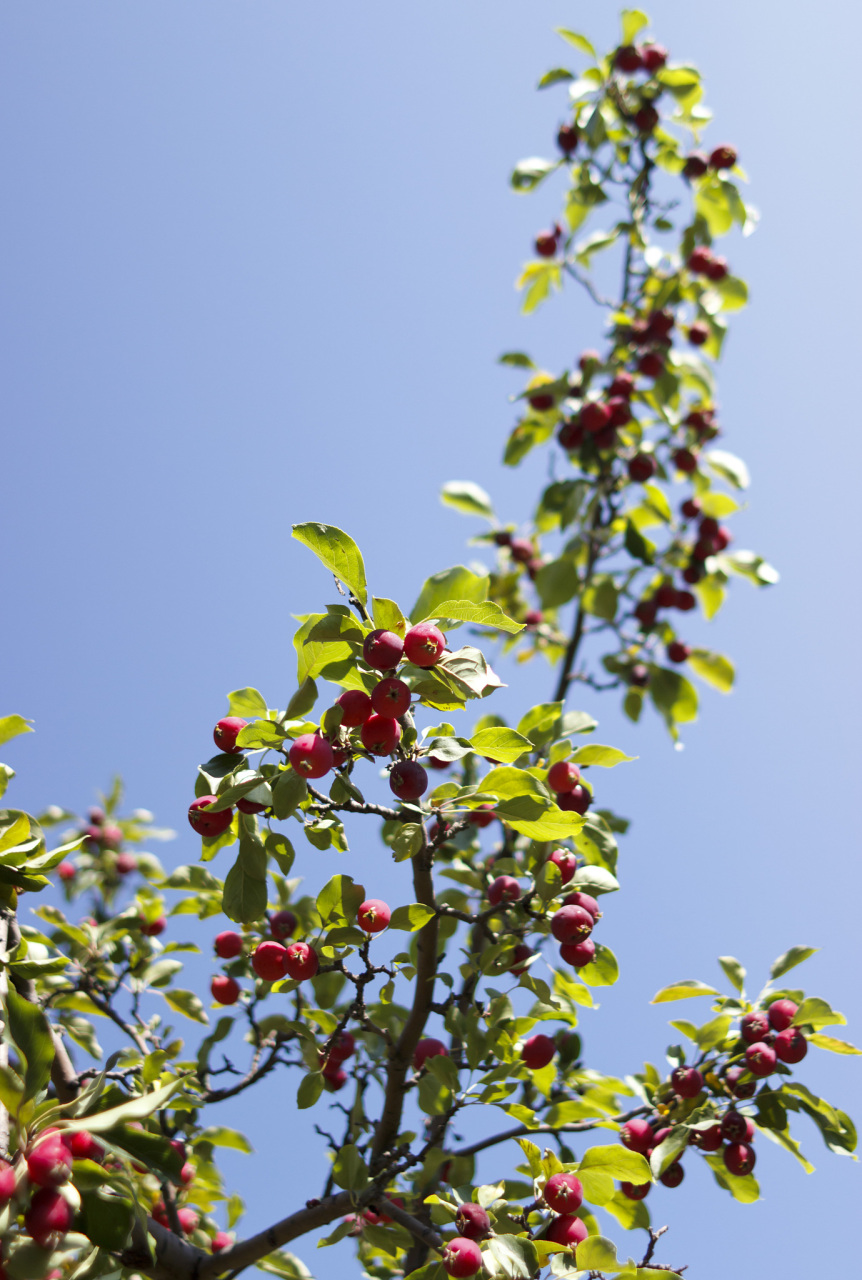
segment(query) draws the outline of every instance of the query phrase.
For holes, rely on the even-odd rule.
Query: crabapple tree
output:
[[[252,687],[230,692],[225,716],[200,730],[216,746],[190,783],[188,822],[201,841],[201,858],[168,871],[143,847],[162,834],[143,810],[123,818],[119,786],[82,820],[50,807],[37,818],[10,807],[0,814],[0,1242],[0,1278],[207,1280],[253,1267],[293,1280],[308,1276],[302,1238],[324,1229],[326,1246],[349,1239],[366,1274],[378,1278],[643,1276],[684,1260],[659,1261],[650,1208],[673,1220],[672,1190],[703,1160],[721,1194],[755,1201],[757,1139],[770,1138],[810,1169],[790,1128],[803,1113],[834,1152],[854,1150],[853,1122],[804,1083],[809,1051],[858,1052],[830,1032],[844,1017],[785,979],[813,950],[792,945],[753,992],[737,959],[720,957],[721,985],[672,980],[654,1003],[699,1000],[712,1006],[705,1021],[678,1020],[667,1066],[620,1064],[621,1079],[590,1066],[576,1028],[596,989],[616,982],[613,897],[621,885],[618,840],[629,825],[603,804],[601,772],[631,761],[621,749],[595,741],[597,692],[617,689],[631,722],[654,710],[673,736],[698,714],[697,679],[726,693],[735,676],[729,659],[692,641],[692,612],[714,618],[737,578],[765,587],[778,577],[760,554],[736,548],[728,525],[749,482],[745,464],[722,446],[715,375],[729,318],[748,293],[717,244],[732,229],[753,230],[734,146],[700,144],[709,118],[699,74],[645,34],[646,15],[625,10],[617,47],[600,56],[583,34],[559,31],[577,69],[552,68],[538,84],[561,95],[554,156],[521,161],[511,177],[515,192],[558,191],[519,281],[529,313],[565,286],[598,315],[596,350],[584,350],[569,368],[545,371],[521,350],[501,358],[522,380],[502,460],[514,468],[533,450],[548,450],[554,479],[538,496],[529,519],[501,520],[484,488],[464,480],[445,485],[443,503],[483,523],[473,541],[488,563],[447,568],[427,578],[408,608],[369,589],[359,545],[334,524],[296,523],[292,535],[320,561],[321,604],[303,616],[293,639],[297,668],[283,709]],[[317,1113],[322,1177],[312,1196],[256,1235],[242,1230],[243,1201],[219,1173],[219,1147],[249,1148],[228,1124],[231,1101],[273,1075],[296,1108]],[[502,669],[516,688],[520,664],[541,654],[553,674],[547,702],[522,708],[514,725],[493,710]],[[189,915],[211,925],[212,975],[206,993],[183,985],[183,922]],[[387,884],[363,883],[356,848],[374,830],[392,855]],[[328,871],[322,891],[308,896],[295,876],[311,863]],[[476,1107],[499,1122],[482,1138],[461,1137]],[[0,743],[30,728],[15,714],[0,721]],[[478,1154],[493,1162],[493,1181],[477,1186]],[[54,882],[64,906],[41,904],[37,894]],[[72,829],[48,849],[52,828]]]

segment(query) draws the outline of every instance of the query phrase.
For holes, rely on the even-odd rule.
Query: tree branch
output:
[[[611,1122],[622,1124],[636,1116],[644,1114],[651,1110],[645,1104],[626,1112],[613,1116],[596,1117],[566,1124],[556,1125],[541,1124],[532,1126],[520,1125],[466,1147],[453,1151],[453,1155],[458,1157],[469,1156],[508,1140],[543,1134],[586,1132]]]

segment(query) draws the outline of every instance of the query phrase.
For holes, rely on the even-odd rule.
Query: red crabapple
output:
[[[686,157],[683,169],[684,176],[688,178],[698,178],[703,176],[708,170],[708,158],[701,152],[696,151],[691,153]]]
[[[611,417],[611,412],[607,405],[599,401],[592,401],[585,404],[581,409],[580,420],[585,430],[595,434],[608,425]]]
[[[549,769],[547,777],[548,784],[554,792],[558,793],[570,791],[580,782],[580,771],[577,765],[568,761],[558,761]]]
[[[720,1134],[722,1139],[727,1142],[736,1143],[744,1141],[748,1135],[748,1123],[745,1117],[735,1110],[731,1109],[726,1112],[720,1123]]]
[[[287,958],[285,965],[287,974],[293,981],[302,981],[314,977],[318,971],[319,963],[317,954],[309,944],[302,942],[297,942],[290,945],[287,949]]]
[[[746,1073],[746,1068],[742,1066],[734,1066],[727,1070],[724,1078],[727,1089],[731,1094],[740,1099],[746,1099],[752,1097],[756,1089],[756,1083],[752,1081],[741,1081],[741,1077]]]
[[[556,1043],[552,1038],[542,1034],[537,1034],[528,1038],[523,1044],[521,1050],[521,1058],[527,1068],[531,1070],[538,1070],[543,1068],[551,1062],[556,1052]]]
[[[16,1188],[16,1176],[14,1168],[0,1157],[0,1210],[4,1209],[14,1195]]]
[[[328,1058],[328,1062],[332,1065],[340,1065],[355,1054],[355,1040],[352,1034],[346,1030],[342,1030],[330,1048]]]
[[[428,777],[424,768],[417,761],[397,761],[392,767],[389,776],[389,784],[392,791],[398,798],[408,802],[418,800],[428,788]]]
[[[592,796],[589,790],[578,783],[571,791],[559,793],[556,798],[557,805],[561,810],[576,812],[582,815],[586,813],[592,802]]]
[[[577,127],[574,123],[565,123],[559,129],[557,135],[557,143],[561,151],[567,156],[571,155],[576,150],[579,139],[579,131]]]
[[[641,54],[644,67],[652,74],[664,67],[668,57],[668,50],[659,44],[649,44],[642,47]]]
[[[238,1001],[241,990],[238,983],[232,978],[224,975],[215,975],[211,981],[210,988],[213,999],[218,1003],[224,1005],[232,1005]]]
[[[710,334],[710,329],[706,324],[699,322],[694,322],[689,327],[688,334],[689,342],[695,346],[702,346],[709,340]]]
[[[401,738],[401,727],[396,719],[379,715],[372,715],[363,725],[360,731],[360,736],[363,744],[372,754],[382,756],[390,755]]]
[[[36,1186],[55,1187],[65,1183],[70,1177],[72,1165],[72,1154],[64,1144],[58,1132],[54,1131],[49,1133],[35,1144],[27,1153],[26,1158],[28,1180]]]
[[[630,478],[637,483],[644,483],[653,477],[656,470],[656,463],[652,455],[645,453],[637,453],[628,463],[628,473]]]
[[[557,1173],[548,1178],[543,1191],[543,1198],[550,1209],[559,1214],[573,1214],[583,1203],[583,1187],[580,1181],[575,1175],[566,1173]]]
[[[579,421],[564,420],[557,433],[557,439],[562,448],[570,451],[580,447],[584,439],[584,429]]]
[[[623,1145],[628,1149],[645,1155],[652,1148],[654,1136],[652,1128],[647,1121],[641,1118],[636,1117],[623,1125],[620,1131],[620,1139]]]
[[[466,1202],[459,1205],[455,1220],[456,1229],[461,1237],[471,1240],[480,1240],[490,1235],[490,1219],[486,1210],[476,1203]]]
[[[195,1211],[188,1207],[182,1207],[177,1210],[177,1220],[184,1234],[192,1234],[196,1229],[199,1222],[199,1216]]]
[[[610,385],[607,389],[607,395],[612,398],[621,397],[627,399],[631,397],[634,391],[635,381],[634,376],[627,372],[621,372],[616,374]]]
[[[521,886],[515,878],[505,875],[496,878],[489,887],[487,893],[488,902],[494,907],[504,904],[510,904],[518,901],[521,896]]]
[[[798,1010],[797,1004],[790,999],[780,999],[773,1002],[768,1009],[768,1018],[771,1028],[778,1032],[783,1031],[791,1025]]]
[[[560,955],[562,960],[576,969],[583,968],[594,961],[596,948],[593,940],[589,938],[577,943],[560,944]]]
[[[690,474],[697,470],[698,462],[697,455],[687,448],[679,448],[673,454],[673,461],[678,470],[686,474]]]
[[[388,905],[381,900],[369,899],[362,903],[357,914],[357,922],[361,930],[369,934],[375,934],[381,932],[388,926],[391,916],[391,911]]]
[[[212,1237],[211,1246],[212,1253],[216,1254],[231,1246],[233,1242],[232,1238],[227,1232],[219,1231]]]
[[[269,806],[266,804],[253,801],[246,797],[243,797],[237,800],[236,807],[241,813],[252,815],[264,812]]]
[[[670,582],[665,582],[660,585],[655,594],[654,598],[657,605],[662,608],[672,607],[675,603],[676,599],[676,590]]]
[[[687,261],[688,268],[695,274],[705,274],[713,260],[714,256],[709,248],[705,246],[698,246],[692,252]]]
[[[693,1130],[691,1136],[691,1143],[699,1149],[709,1153],[718,1151],[723,1146],[721,1125],[716,1123],[703,1130]]]
[[[510,553],[513,559],[521,563],[527,563],[534,557],[535,551],[533,545],[528,539],[522,538],[512,538],[509,547]]]
[[[302,735],[294,740],[289,750],[289,761],[294,770],[304,778],[315,779],[323,777],[333,767],[333,756],[331,744],[319,733]]]
[[[730,1173],[735,1176],[746,1176],[752,1172],[756,1161],[756,1154],[751,1146],[745,1143],[733,1143],[725,1146],[723,1153],[724,1164]]]
[[[534,628],[540,626],[544,620],[544,616],[541,610],[528,610],[524,617],[525,625],[529,628]]]
[[[719,256],[713,256],[707,266],[705,273],[710,280],[717,283],[728,275],[729,267],[726,258]]]
[[[777,1034],[774,1043],[775,1053],[781,1061],[791,1064],[799,1063],[807,1054],[807,1042],[803,1033],[797,1027],[789,1027]]]
[[[473,825],[483,829],[487,828],[496,818],[496,813],[492,805],[485,804],[470,813],[468,821]]]
[[[769,1032],[770,1028],[767,1013],[763,1011],[754,1011],[742,1016],[740,1030],[742,1038],[748,1045],[762,1041]]]
[[[563,906],[576,906],[581,907],[589,913],[595,922],[601,917],[602,913],[595,898],[588,894],[581,891],[574,891],[564,899]]]
[[[620,1189],[627,1198],[634,1201],[638,1201],[644,1199],[649,1192],[651,1183],[647,1182],[642,1184],[633,1184],[625,1181],[620,1183]]]
[[[697,1097],[703,1087],[703,1076],[697,1069],[681,1066],[672,1071],[670,1079],[674,1092],[681,1098],[689,1099]]]
[[[267,982],[276,982],[285,976],[286,972],[287,949],[280,943],[275,941],[264,941],[259,944],[251,955],[251,965],[258,977]]]
[[[227,930],[216,935],[214,942],[215,955],[223,959],[232,959],[239,955],[243,948],[243,941],[241,935],[234,931]]]
[[[146,923],[141,926],[140,932],[145,936],[153,937],[158,936],[165,931],[167,924],[166,916],[161,916],[149,923]]]
[[[464,1280],[475,1275],[482,1268],[482,1255],[478,1245],[475,1241],[465,1237],[455,1237],[443,1246],[443,1264],[447,1274],[457,1280]]]
[[[380,670],[389,670],[397,666],[403,655],[404,643],[400,637],[393,632],[382,629],[378,629],[371,632],[365,639],[363,643],[363,658],[368,666]]]
[[[63,861],[58,865],[57,870],[58,876],[61,881],[68,882],[74,879],[76,875],[76,868],[74,864],[68,861]]]
[[[763,1042],[758,1042],[749,1046],[745,1052],[745,1063],[748,1071],[757,1078],[764,1078],[774,1071],[776,1063],[776,1051],[769,1045]]]
[[[198,798],[189,806],[188,817],[191,826],[202,837],[213,838],[222,834],[231,824],[233,811],[229,808],[218,812],[208,813],[208,806],[216,802],[218,797],[212,795],[206,795]]]
[[[679,1160],[674,1162],[660,1175],[659,1180],[664,1186],[671,1188],[678,1187],[682,1182],[684,1178],[684,1170]]]
[[[397,718],[405,714],[410,707],[412,694],[409,686],[397,677],[387,677],[379,682],[371,692],[371,703],[374,712],[380,715]]]
[[[691,648],[687,645],[678,641],[673,641],[667,647],[667,655],[669,660],[677,665],[687,661],[691,653]]]
[[[348,689],[336,699],[336,703],[342,710],[341,726],[348,729],[359,727],[369,718],[373,711],[372,700],[368,693],[359,689]]]
[[[598,351],[591,349],[587,349],[581,353],[578,363],[582,373],[587,374],[592,372],[594,368],[601,364],[601,357]]]
[[[73,1215],[72,1208],[59,1192],[50,1187],[44,1187],[35,1193],[25,1213],[24,1220],[26,1230],[35,1243],[45,1250],[55,1248],[71,1226]]]
[[[633,45],[625,45],[618,48],[614,56],[614,63],[617,68],[628,73],[632,73],[642,68],[643,62],[641,51]]]
[[[553,916],[551,920],[551,932],[558,941],[565,943],[581,942],[588,937],[594,928],[595,922],[591,913],[581,906],[572,905],[560,908]]]
[[[231,754],[242,753],[242,748],[237,746],[237,738],[242,729],[246,727],[247,721],[238,717],[229,716],[218,721],[213,731],[213,738],[217,747],[224,753]]]
[[[627,397],[621,396],[613,396],[608,400],[607,405],[610,415],[609,422],[609,426],[614,428],[625,425],[632,420],[632,415],[630,403]]]
[[[272,914],[269,922],[271,935],[277,941],[282,942],[292,937],[296,930],[297,924],[297,918],[291,911],[284,909]]]
[[[559,848],[552,851],[548,858],[548,862],[552,863],[559,868],[561,875],[561,881],[563,886],[571,881],[578,867],[576,855],[568,849]]]
[[[554,1219],[546,1233],[546,1238],[551,1242],[572,1248],[576,1248],[588,1235],[588,1230],[583,1220],[572,1214],[565,1214]]]
[[[64,1137],[64,1141],[72,1155],[76,1159],[88,1159],[98,1163],[104,1158],[105,1152],[104,1146],[96,1140],[94,1136],[85,1130],[81,1130]]]
[[[413,1068],[419,1071],[428,1059],[437,1056],[448,1056],[448,1051],[446,1047],[439,1039],[429,1037],[420,1040],[417,1044],[413,1057]]]
[[[701,511],[701,505],[698,499],[691,498],[684,501],[681,505],[681,514],[687,519],[693,519],[697,518]]]
[[[119,875],[126,875],[137,869],[137,859],[135,855],[124,851],[117,856],[115,864],[115,869]],[[221,817],[221,814],[217,814],[216,817]]]
[[[557,238],[553,231],[544,231],[537,234],[534,243],[534,247],[537,254],[542,257],[553,257],[557,251]]]
[[[446,638],[438,628],[430,623],[424,622],[416,625],[407,632],[404,642],[404,654],[408,661],[421,668],[430,668],[438,663],[446,648]]]
[[[546,412],[550,410],[554,407],[555,401],[554,395],[550,393],[536,393],[528,397],[528,402],[531,408],[537,412]]]
[[[641,356],[638,362],[638,369],[644,376],[656,379],[663,373],[665,365],[662,356],[653,351],[648,351]]]
[[[634,615],[641,623],[644,628],[649,628],[655,624],[657,613],[657,603],[653,600],[640,600],[633,611]]]
[[[717,170],[731,169],[736,164],[737,158],[737,154],[734,148],[728,145],[722,145],[713,150],[709,157],[709,166]]]

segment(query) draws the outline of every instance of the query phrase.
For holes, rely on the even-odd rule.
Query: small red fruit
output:
[[[329,1065],[340,1065],[355,1054],[355,1040],[352,1034],[346,1030],[342,1030],[330,1049],[328,1059]]]
[[[673,461],[678,470],[686,474],[690,474],[697,470],[698,462],[697,455],[690,450],[685,448],[680,448],[675,451],[673,455]]]
[[[633,418],[630,403],[626,396],[611,396],[607,402],[607,406],[610,414],[609,426],[614,428],[626,425]]]
[[[4,1160],[0,1158],[0,1209],[5,1207],[14,1195],[16,1187],[16,1176],[14,1168]]]
[[[696,274],[705,274],[713,261],[714,256],[709,248],[705,246],[699,246],[694,249],[688,258],[687,265],[689,269]]]
[[[336,1092],[341,1090],[348,1082],[348,1078],[347,1074],[341,1067],[335,1066],[327,1066],[322,1072],[323,1077],[326,1084],[331,1092]]]
[[[677,665],[686,662],[690,656],[691,652],[690,646],[678,641],[674,641],[667,645],[667,655],[669,660]]]
[[[712,151],[709,157],[709,163],[710,167],[716,170],[723,170],[733,168],[737,160],[737,153],[735,149],[728,145],[722,145]]]
[[[734,1143],[745,1141],[748,1136],[748,1120],[735,1110],[728,1110],[722,1119],[720,1125],[720,1134],[722,1139],[727,1142]]]
[[[704,571],[702,566],[693,562],[684,569],[682,575],[684,580],[691,585],[697,584],[704,577]]]
[[[559,1214],[574,1214],[576,1210],[580,1208],[583,1202],[583,1187],[579,1179],[574,1174],[559,1173],[551,1176],[546,1182],[543,1193],[543,1198],[550,1209]]]
[[[408,685],[396,677],[387,677],[376,685],[371,694],[371,703],[374,712],[380,715],[397,718],[405,714],[410,707],[412,694]]]
[[[379,629],[370,632],[363,642],[363,656],[367,665],[377,670],[389,670],[397,666],[403,655],[404,643],[398,635],[390,631]]]
[[[710,334],[710,329],[706,324],[699,322],[695,322],[689,326],[688,334],[689,342],[695,346],[702,346],[709,340]]]
[[[654,1135],[652,1128],[645,1119],[636,1117],[623,1125],[620,1131],[620,1139],[623,1145],[628,1149],[645,1155],[653,1147]]]
[[[634,1201],[643,1200],[649,1192],[651,1184],[648,1182],[641,1184],[633,1184],[629,1182],[620,1182],[620,1189],[627,1198]]]
[[[214,941],[215,955],[222,959],[232,959],[239,955],[243,948],[242,936],[234,931],[225,931],[218,934]]]
[[[724,1078],[726,1086],[731,1094],[740,1099],[746,1099],[752,1097],[756,1089],[756,1083],[750,1080],[741,1082],[740,1078],[746,1073],[746,1068],[739,1066],[728,1068]]]
[[[557,793],[571,791],[580,781],[580,771],[577,765],[568,761],[558,761],[549,769],[547,777],[548,783],[552,790]]]
[[[292,937],[296,930],[297,924],[297,918],[291,911],[284,909],[272,914],[269,921],[271,936],[280,943]]]
[[[565,1214],[554,1219],[546,1233],[546,1238],[552,1242],[573,1249],[588,1237],[588,1230],[583,1220],[571,1214]]]
[[[474,1240],[464,1237],[456,1237],[446,1243],[443,1249],[443,1265],[448,1275],[453,1277],[457,1280],[464,1280],[468,1277],[474,1276],[482,1267],[482,1255],[478,1245]]]
[[[614,57],[614,62],[617,68],[628,73],[633,73],[642,68],[643,62],[641,51],[633,45],[626,45],[618,48]]]
[[[642,47],[641,51],[641,55],[644,67],[652,74],[664,67],[668,57],[668,50],[659,44],[650,44]]]
[[[196,1229],[199,1222],[199,1216],[190,1208],[184,1207],[177,1210],[177,1218],[180,1226],[184,1234],[192,1234]]]
[[[750,1145],[745,1143],[733,1143],[724,1147],[723,1158],[726,1167],[733,1176],[747,1176],[753,1171],[756,1160],[756,1154]]]
[[[579,131],[576,125],[572,123],[566,123],[561,126],[557,134],[557,143],[561,151],[567,156],[572,154],[576,150],[579,139]]]
[[[657,605],[662,608],[672,607],[675,603],[676,599],[676,590],[670,582],[665,582],[660,585],[655,594],[654,598]]]
[[[206,807],[216,802],[217,797],[213,795],[206,795],[198,798],[190,806],[188,812],[189,821],[193,829],[201,836],[207,838],[215,838],[228,829],[232,820],[232,812],[230,808],[219,812],[209,813]]]
[[[285,965],[287,974],[292,980],[301,981],[312,978],[316,975],[319,967],[318,955],[308,943],[298,942],[290,945],[287,949],[287,958]]]
[[[48,1249],[56,1248],[62,1238],[68,1231],[72,1223],[73,1213],[71,1207],[61,1194],[52,1188],[44,1187],[34,1195],[25,1213],[25,1228],[29,1235],[41,1248]]]
[[[420,1070],[428,1059],[437,1056],[448,1056],[448,1051],[445,1045],[438,1039],[429,1037],[420,1040],[417,1044],[413,1057],[413,1066],[415,1070]]]
[[[238,811],[250,815],[262,813],[268,808],[267,804],[256,802],[251,800],[246,797],[243,797],[237,800],[237,807]]]
[[[389,776],[389,785],[393,793],[401,799],[408,802],[417,800],[426,792],[428,785],[428,777],[424,768],[417,761],[399,761],[391,768]]]
[[[706,268],[705,273],[710,280],[714,282],[719,282],[727,276],[729,271],[729,266],[725,257],[715,256],[710,261]]]
[[[718,1151],[722,1147],[723,1141],[721,1125],[716,1123],[704,1130],[693,1130],[691,1136],[691,1143],[699,1149],[709,1153]]]
[[[749,1045],[762,1041],[770,1029],[769,1020],[765,1011],[755,1011],[742,1016],[740,1030],[742,1039]]]
[[[587,374],[591,373],[596,366],[600,365],[601,361],[601,357],[599,352],[593,349],[587,349],[581,353],[578,363],[582,373]]]
[[[390,755],[401,738],[401,727],[396,719],[379,715],[372,715],[363,725],[360,731],[360,736],[363,744],[372,754],[382,756]]]
[[[521,894],[521,886],[515,878],[505,875],[496,878],[488,888],[487,895],[489,904],[496,907],[504,903],[509,904],[519,901]]]
[[[276,982],[285,976],[286,972],[287,949],[278,942],[274,941],[264,941],[259,944],[251,955],[251,965],[258,977],[267,982]]]
[[[533,559],[535,552],[533,545],[528,539],[522,538],[512,538],[509,547],[510,553],[513,559],[521,563],[527,563]]]
[[[120,875],[126,875],[136,870],[137,866],[137,858],[131,853],[124,852],[118,855],[115,864],[116,871]],[[222,814],[217,814],[216,817],[222,817]]]
[[[455,1220],[455,1226],[461,1237],[476,1241],[483,1239],[490,1234],[490,1219],[486,1210],[476,1203],[464,1202],[459,1206]]]
[[[639,109],[635,114],[634,119],[635,124],[639,132],[643,134],[651,133],[655,128],[659,121],[659,114],[655,107],[650,104],[646,104]]]
[[[220,1253],[225,1249],[230,1247],[233,1242],[231,1237],[227,1232],[218,1231],[211,1240],[211,1249],[214,1254]]]
[[[53,1131],[37,1142],[28,1152],[26,1158],[28,1177],[32,1184],[43,1187],[56,1187],[68,1181],[72,1166],[72,1155],[57,1132]]]
[[[302,735],[294,740],[289,750],[289,761],[294,770],[303,777],[311,779],[322,778],[333,766],[333,756],[331,744],[319,733]]]
[[[341,726],[345,728],[357,728],[369,718],[373,711],[372,700],[368,693],[359,689],[351,689],[346,691],[336,699],[336,703],[342,710]]]
[[[561,944],[560,955],[562,960],[576,969],[583,968],[594,961],[596,948],[593,940],[589,938],[576,943]]]
[[[522,943],[515,947],[511,955],[511,960],[509,971],[513,976],[519,977],[526,972],[528,967],[525,962],[535,954],[527,944]]]
[[[544,620],[544,616],[541,610],[528,610],[524,617],[525,624],[529,628],[534,628],[540,626]]]
[[[681,1098],[689,1099],[697,1097],[703,1087],[703,1076],[697,1069],[680,1066],[673,1071],[670,1078],[673,1090]]]
[[[425,622],[416,625],[407,632],[404,642],[404,654],[408,661],[421,668],[430,668],[438,663],[446,648],[446,638],[438,628],[430,623]]]
[[[140,932],[146,936],[153,937],[161,935],[166,930],[167,922],[166,917],[161,916],[150,923],[141,924]]]
[[[584,429],[579,421],[565,420],[561,425],[557,434],[557,439],[562,448],[570,451],[580,447],[584,439]]]
[[[605,403],[598,401],[592,401],[585,404],[581,410],[580,419],[584,429],[592,433],[597,433],[607,426],[611,417],[611,411]]]
[[[790,999],[780,999],[773,1002],[768,1009],[768,1018],[771,1028],[775,1031],[780,1032],[791,1026],[798,1009],[797,1004]]]
[[[589,913],[596,923],[602,914],[598,903],[595,898],[588,894],[581,891],[575,891],[568,895],[564,901],[563,906],[576,906],[581,907]]]
[[[748,1047],[745,1053],[745,1061],[747,1070],[757,1078],[764,1078],[774,1071],[777,1058],[776,1051],[769,1045],[763,1042],[758,1042]]]
[[[615,375],[615,376],[607,390],[607,395],[612,398],[619,397],[630,399],[634,391],[635,379],[629,372],[621,372]]]
[[[57,870],[59,879],[64,882],[68,882],[74,879],[76,875],[76,868],[74,864],[68,861],[63,861],[58,865]]]
[[[653,477],[656,470],[656,463],[652,455],[644,453],[637,453],[628,463],[628,475],[634,482],[644,483]]]
[[[492,805],[485,804],[472,811],[469,817],[469,822],[480,829],[484,829],[491,825],[496,818],[496,814]]]
[[[703,153],[695,151],[689,154],[686,158],[683,170],[684,176],[690,179],[702,177],[708,171],[708,159]]]
[[[563,943],[572,943],[584,941],[591,933],[595,924],[592,914],[583,907],[575,905],[561,907],[553,916],[551,920],[551,932],[556,939]]]
[[[523,1044],[521,1050],[521,1058],[527,1068],[531,1070],[538,1070],[543,1068],[551,1062],[556,1052],[556,1042],[551,1038],[542,1034],[530,1036]]]
[[[549,862],[557,866],[560,870],[562,884],[565,885],[571,881],[578,867],[576,855],[572,852],[564,848],[559,848],[552,851],[548,858]]]
[[[528,396],[528,402],[531,408],[537,412],[546,412],[550,410],[554,407],[555,401],[553,394],[549,393],[539,393]]]
[[[241,753],[243,748],[237,746],[237,738],[241,730],[247,725],[247,721],[238,717],[229,716],[218,721],[213,731],[213,740],[222,753],[232,754]]]
[[[361,930],[369,934],[375,934],[383,931],[389,924],[391,916],[391,911],[388,905],[381,900],[369,899],[362,903],[357,914],[357,922]]]
[[[671,1188],[676,1188],[681,1184],[684,1178],[684,1170],[680,1162],[677,1160],[668,1167],[663,1174],[660,1175],[659,1180],[664,1186]]]
[[[784,1062],[791,1064],[795,1064],[801,1061],[807,1054],[807,1041],[803,1033],[798,1028],[790,1027],[776,1034],[774,1045],[775,1052],[778,1058]]]
[[[629,678],[631,685],[635,687],[644,688],[648,686],[650,681],[650,673],[648,667],[641,663],[637,663],[631,669]]]
[[[241,991],[239,984],[233,978],[223,975],[215,975],[211,981],[211,995],[216,1002],[223,1005],[232,1005],[238,1001]]]
[[[663,358],[656,352],[652,351],[648,351],[641,356],[638,362],[638,369],[644,376],[656,379],[663,373],[665,367]]]
[[[640,600],[634,610],[634,615],[641,623],[644,628],[649,628],[655,623],[657,614],[657,603],[653,600]]]
[[[180,1184],[184,1187],[188,1187],[194,1180],[196,1171],[194,1165],[187,1161],[180,1170],[179,1179]]]
[[[105,1154],[105,1147],[93,1137],[95,1136],[84,1130],[69,1134],[65,1141],[72,1156],[76,1159],[88,1159],[97,1163],[101,1162]]]
[[[558,806],[561,810],[576,812],[584,816],[592,802],[592,796],[589,790],[578,783],[571,791],[557,794],[556,801]]]
[[[538,255],[544,257],[553,257],[557,251],[557,238],[553,231],[542,231],[536,237],[534,243],[535,250]]]

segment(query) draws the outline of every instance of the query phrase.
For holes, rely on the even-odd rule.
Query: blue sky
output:
[[[573,295],[524,320],[511,285],[534,233],[557,213],[554,192],[521,199],[507,189],[508,170],[523,155],[549,153],[563,98],[533,92],[539,73],[568,59],[553,26],[582,27],[601,45],[615,40],[614,6],[503,0],[429,6],[196,2],[126,5],[80,0],[74,5],[8,5],[0,16],[3,286],[0,350],[5,441],[5,709],[35,718],[37,733],[6,751],[18,774],[15,803],[83,808],[117,770],[127,778],[130,807],[144,804],[179,832],[170,860],[197,856],[183,813],[227,690],[251,683],[282,706],[294,686],[290,617],[325,602],[327,577],[288,535],[291,521],[321,518],[345,526],[362,545],[375,591],[410,604],[427,574],[461,560],[472,524],[439,507],[438,488],[449,478],[473,478],[489,489],[507,520],[526,516],[542,470],[504,471],[499,462],[513,382],[494,363],[501,349],[526,348],[551,369],[600,339],[599,315]],[[649,997],[673,977],[718,978],[717,954],[737,954],[755,976],[795,942],[823,948],[798,978],[849,1016],[848,1038],[860,1038],[858,802],[858,313],[859,288],[856,57],[860,11],[836,0],[816,12],[798,2],[685,6],[666,0],[651,7],[656,35],[675,57],[701,65],[717,120],[706,140],[736,143],[764,221],[755,237],[732,245],[734,268],[751,282],[753,306],[734,323],[719,377],[727,446],[748,459],[753,475],[750,509],[736,519],[737,537],[781,568],[781,587],[767,593],[736,587],[727,610],[696,637],[735,658],[740,680],[731,698],[704,693],[704,715],[675,753],[656,724],[631,727],[607,698],[585,704],[601,720],[601,737],[641,757],[606,781],[607,800],[635,820],[623,852],[624,889],[603,924],[624,975],[583,1029],[588,1053],[601,1068],[620,1073],[659,1059],[672,1034]],[[764,1201],[741,1208],[697,1175],[661,1201],[673,1230],[663,1260],[689,1263],[701,1280],[720,1280],[732,1258],[768,1270],[778,1247],[787,1280],[851,1257],[858,1171],[799,1124],[813,1179],[773,1147],[758,1152]],[[227,1117],[248,1131],[263,1159],[228,1163],[255,1230],[309,1195],[292,1087],[277,1082]],[[816,1053],[806,1080],[847,1111],[858,1094],[858,1060]],[[346,1265],[343,1247],[304,1257],[324,1280]],[[384,851],[363,848],[365,883],[392,873]],[[551,680],[539,667],[526,676],[525,701],[547,698]],[[802,1248],[801,1204],[813,1235]],[[333,868],[308,866],[312,884]]]

